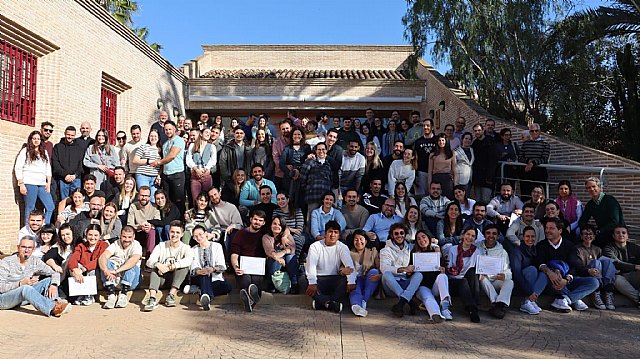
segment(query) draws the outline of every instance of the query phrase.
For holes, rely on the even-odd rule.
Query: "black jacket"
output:
[[[52,172],[54,179],[63,180],[66,175],[76,175],[77,178],[81,178],[83,171],[83,162],[85,151],[83,148],[84,144],[80,143],[77,139],[70,144],[66,142],[65,138],[62,138],[60,142],[54,146],[52,158]]]
[[[224,145],[218,159],[220,174],[222,181],[226,182],[230,180],[234,172],[237,167],[237,159],[235,149],[235,143],[236,142],[232,141]],[[252,148],[245,145],[244,148],[244,161],[243,168],[249,178],[249,176],[252,163]]]

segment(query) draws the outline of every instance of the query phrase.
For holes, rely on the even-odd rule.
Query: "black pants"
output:
[[[235,276],[238,288],[248,290],[249,284],[255,284],[258,288],[259,292],[262,292],[264,283],[264,276],[258,275],[254,275],[244,274],[240,276],[236,274]]]
[[[169,175],[163,175],[163,183],[162,181],[163,188],[168,194],[169,198],[178,208],[180,212],[182,218],[184,218],[185,209],[185,185],[186,181],[184,172],[180,172]]]
[[[201,294],[208,294],[212,300],[216,296],[221,295],[225,295],[231,292],[231,285],[226,281],[221,281],[217,280],[212,282],[210,274],[205,276],[201,275],[191,277],[191,283],[195,284],[199,286],[201,290]]]
[[[346,296],[347,277],[339,275],[333,275],[331,276],[318,276],[317,279],[318,293],[312,298],[318,303],[324,305],[331,301],[342,301]]]
[[[449,284],[452,293],[461,297],[466,310],[476,310],[479,302],[480,288],[478,277],[475,273],[475,268],[470,268],[467,272],[464,277],[459,279],[453,278],[449,278]]]
[[[546,186],[544,182],[548,181],[548,173],[546,168],[542,168],[535,165],[529,172],[522,171],[520,176],[521,196],[522,201],[525,202],[531,199],[531,193],[533,189],[536,185],[540,186],[546,191],[544,192],[548,194],[546,190]]]

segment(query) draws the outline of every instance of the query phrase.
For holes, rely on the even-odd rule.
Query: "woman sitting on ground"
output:
[[[423,272],[423,279],[417,293],[417,297],[422,301],[428,312],[430,320],[435,323],[439,323],[445,320],[453,320],[450,309],[451,299],[449,292],[448,278],[445,272],[445,258],[441,254],[440,259],[441,264],[438,271]],[[419,230],[416,236],[416,241],[409,264],[413,264],[413,254],[429,252],[440,252],[439,245],[432,243],[431,239],[424,230]],[[438,295],[440,299],[440,306],[435,298]]]
[[[294,240],[287,228],[286,223],[282,217],[274,217],[267,233],[263,235],[262,240],[263,248],[267,257],[267,265],[269,278],[275,273],[284,267],[288,275],[291,285],[290,294],[299,294],[298,283],[298,275],[299,265],[295,254],[296,248]],[[288,293],[285,288],[283,293]]]
[[[75,248],[76,245],[73,240],[73,232],[70,224],[66,223],[60,226],[59,233],[59,239],[43,257],[44,262],[61,275],[60,290],[63,292],[58,294],[65,297],[68,297],[68,282],[66,279],[68,261]]]
[[[102,227],[102,235],[101,239],[106,241],[110,243],[117,241],[120,236],[120,231],[122,231],[122,223],[116,215],[118,212],[118,205],[112,202],[108,202],[110,203],[105,204],[102,213],[102,218],[100,221],[100,227]]]
[[[85,231],[85,241],[77,245],[68,262],[68,268],[71,276],[79,283],[84,283],[84,276],[96,276],[96,271],[98,268],[98,259],[109,245],[108,242],[100,240],[101,232],[101,228],[99,224],[90,224]],[[93,295],[79,296],[75,301],[75,305],[90,305],[96,302]]]
[[[156,235],[159,242],[163,242],[169,240],[169,227],[171,222],[175,220],[180,220],[180,213],[178,207],[169,200],[165,191],[161,189],[158,189],[155,194],[155,203],[160,213],[160,219],[155,219],[149,220],[149,223],[155,227]]]
[[[72,203],[64,208],[58,215],[57,221],[58,225],[71,222],[70,221],[81,212],[90,210],[87,202],[85,202],[85,196],[82,192],[82,188],[77,188],[72,191],[70,196],[72,200]]]
[[[348,240],[348,246],[350,250],[350,254],[354,263],[357,276],[355,289],[349,295],[352,312],[357,316],[366,317],[368,313],[366,309],[369,300],[378,287],[382,276],[380,272],[380,260],[378,251],[376,247],[376,243],[368,240],[366,233],[361,229],[357,229]]]
[[[422,230],[431,235],[421,218],[421,213],[417,205],[411,205],[406,212],[402,222],[406,229],[406,240],[410,243],[414,243],[416,236],[418,231]]]

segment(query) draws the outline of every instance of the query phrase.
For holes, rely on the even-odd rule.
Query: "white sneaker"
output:
[[[444,309],[440,311],[443,318],[449,321],[453,320],[452,314],[450,310],[448,309]]]
[[[554,300],[554,302],[550,305],[558,310],[570,312],[572,310],[567,301],[565,298],[558,298]]]
[[[521,306],[520,307],[520,311],[521,311],[530,315],[535,315],[539,314],[539,312],[534,304],[534,303],[529,300],[525,300]]]
[[[195,285],[185,285],[183,292],[185,294],[195,294],[199,292],[200,292],[200,290],[199,286]]]
[[[352,311],[356,316],[365,317],[367,316],[368,312],[363,308],[359,305],[356,304],[351,306]]]
[[[115,306],[117,301],[117,297],[115,293],[111,293],[110,295],[109,293],[107,300],[103,306],[104,309],[113,309]]]
[[[540,306],[536,303],[538,302],[531,302],[532,304],[536,309],[538,313],[542,312],[543,311],[541,307],[538,307]]]
[[[589,308],[582,300],[578,300],[573,303],[573,308],[578,311],[583,311],[588,309]]]

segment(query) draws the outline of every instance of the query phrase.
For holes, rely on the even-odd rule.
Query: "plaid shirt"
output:
[[[320,202],[325,193],[333,189],[337,189],[339,184],[338,168],[334,161],[330,158],[326,158],[324,164],[317,159],[307,159],[303,165],[301,171],[301,190],[305,195],[305,200],[307,203],[314,202]]]

